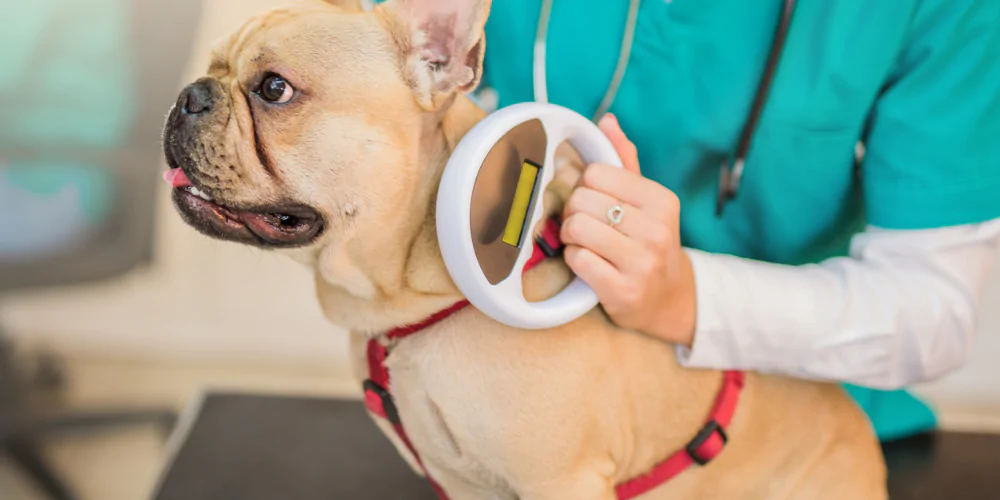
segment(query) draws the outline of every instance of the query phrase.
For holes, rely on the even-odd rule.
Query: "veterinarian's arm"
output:
[[[914,14],[910,35],[872,111],[861,172],[866,216],[870,225],[897,230],[870,229],[853,239],[850,258],[835,259],[813,266],[788,267],[690,251],[696,278],[697,324],[691,353],[682,348],[683,362],[689,366],[741,368],[842,381],[877,388],[895,388],[941,376],[963,364],[975,331],[978,299],[996,256],[1000,230],[1000,213],[1000,71],[995,61],[1000,49],[1000,30],[994,21],[1000,10],[995,2],[923,1]]]
[[[872,227],[854,238],[851,255],[814,265],[790,266],[680,248],[677,226],[679,205],[673,192],[641,176],[634,148],[611,117],[599,123],[622,157],[625,170],[598,164],[588,166],[580,183],[568,201],[561,236],[567,244],[566,263],[595,290],[606,312],[620,326],[641,331],[678,345],[679,360],[685,366],[718,369],[738,369],[836,381],[877,388],[895,388],[938,377],[962,364],[975,330],[977,302],[1000,247],[1000,220],[923,230],[885,230]],[[622,223],[614,227],[601,220],[603,211],[617,202],[626,208]]]
[[[984,223],[929,230],[889,231],[872,228],[854,238],[850,257],[833,259],[814,266],[786,266],[688,250],[696,275],[697,315],[693,349],[678,347],[681,361],[686,366],[723,369],[742,369],[840,381],[877,388],[895,388],[941,376],[963,364],[975,331],[977,302],[1000,245],[1000,219]]]

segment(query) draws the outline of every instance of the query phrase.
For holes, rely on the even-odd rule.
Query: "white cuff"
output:
[[[695,249],[685,249],[693,268],[696,293],[696,321],[692,347],[677,345],[676,350],[678,361],[684,367],[715,369],[732,369],[742,365],[738,340],[734,337],[732,328],[727,328],[725,320],[726,316],[720,309],[734,304],[728,304],[725,295],[724,279],[720,272],[724,272],[710,254]]]

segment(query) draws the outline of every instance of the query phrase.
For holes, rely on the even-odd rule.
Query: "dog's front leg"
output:
[[[349,332],[349,357],[351,369],[359,387],[368,376],[368,370],[366,350],[368,338],[362,334],[355,332]],[[406,462],[416,474],[423,476],[424,472],[414,456],[398,436],[392,426],[385,420],[369,413],[374,422],[393,445]]]

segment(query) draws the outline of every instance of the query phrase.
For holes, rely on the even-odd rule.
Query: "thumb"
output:
[[[625,169],[631,172],[641,175],[636,147],[627,137],[621,129],[620,125],[616,117],[612,113],[607,113],[598,121],[598,126],[601,130],[609,139],[621,160]]]

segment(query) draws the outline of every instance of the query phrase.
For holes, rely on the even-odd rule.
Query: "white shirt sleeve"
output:
[[[849,257],[835,258],[816,265],[786,266],[688,249],[695,272],[697,303],[696,331],[692,348],[677,347],[679,360],[683,366],[716,369],[735,369],[783,374],[801,378],[828,380],[888,390],[940,377],[963,364],[976,328],[978,301],[996,257],[1000,236],[1000,218],[984,223],[925,230],[889,230],[870,228],[853,238]]]

